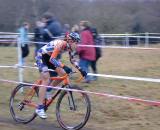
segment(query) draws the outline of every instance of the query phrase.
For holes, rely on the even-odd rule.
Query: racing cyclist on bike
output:
[[[50,79],[49,81],[50,75],[48,69],[52,69],[56,71],[59,76],[63,76],[67,73],[68,75],[71,71],[72,73],[72,69],[63,64],[58,60],[56,59],[58,55],[59,54],[60,54],[67,51],[69,52],[70,61],[81,73],[84,77],[88,74],[80,68],[74,60],[74,57],[73,52],[75,52],[76,48],[76,44],[80,41],[80,37],[78,33],[72,32],[68,34],[67,34],[63,40],[61,39],[57,39],[50,42],[46,45],[39,49],[36,58],[36,62],[38,67],[41,74],[42,84],[43,85],[47,86],[50,85]],[[40,87],[39,90],[39,104],[35,111],[38,116],[44,119],[47,118],[46,112],[45,112],[43,103],[45,98],[46,92],[46,87]],[[57,86],[61,81],[54,81],[52,84],[53,87]]]

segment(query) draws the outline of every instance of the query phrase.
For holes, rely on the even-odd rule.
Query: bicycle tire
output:
[[[31,90],[35,91],[33,96],[32,99],[33,101],[33,98],[37,100],[38,100],[38,87],[37,89],[33,89],[31,85],[27,85],[21,84],[19,85],[13,90],[11,95],[9,104],[10,110],[11,115],[14,120],[19,123],[23,123],[26,124],[32,121],[37,115],[35,112],[35,108],[28,107],[24,104],[23,103],[24,96],[27,91],[33,91]],[[23,92],[21,92],[21,90],[23,87]]]
[[[73,119],[71,122],[73,123],[74,122],[78,119],[76,119],[77,118],[77,115],[82,115],[80,113],[77,113],[76,117],[75,115],[72,115],[72,114],[75,114],[70,112],[70,113],[68,112],[67,111],[65,112],[66,115],[65,116],[67,116],[67,114],[71,114],[71,115],[68,116],[68,117],[65,117],[67,121],[65,122],[64,119],[62,119],[63,117],[62,117],[62,112],[66,110],[66,108],[64,108],[65,110],[61,110],[61,107],[62,107],[61,105],[64,105],[67,102],[65,100],[66,97],[67,97],[67,92],[65,91],[62,92],[57,101],[57,104],[56,104],[56,117],[57,117],[57,120],[61,127],[66,130],[78,130],[81,129],[82,127],[84,127],[85,124],[86,124],[90,116],[90,113],[91,113],[91,103],[90,102],[89,96],[86,93],[80,93],[80,92],[72,92],[74,100],[77,100],[78,101],[78,105],[79,105],[80,101],[83,101],[84,100],[85,101],[85,104],[84,107],[86,107],[85,109],[86,109],[85,113],[84,113],[84,116],[83,119],[81,121],[78,121],[78,123],[76,122],[77,124],[75,124],[71,126],[70,125],[68,125],[68,118],[70,120],[69,118]],[[68,87],[71,89],[83,90],[81,88],[77,86]],[[81,99],[78,99],[78,93],[82,97],[82,100]],[[69,92],[71,92],[70,90]],[[64,102],[62,102],[64,100]],[[78,108],[76,108],[77,110]],[[74,111],[72,110],[72,112]],[[76,103],[77,104],[77,103]],[[78,106],[79,107],[79,106]],[[81,106],[80,107],[81,107]],[[81,110],[82,111],[82,110]],[[69,117],[70,116],[70,117]],[[74,119],[73,118],[74,118]]]

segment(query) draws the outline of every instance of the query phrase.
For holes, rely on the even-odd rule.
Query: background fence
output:
[[[111,45],[116,44],[124,46],[137,45],[142,45],[146,47],[148,47],[150,43],[151,44],[160,43],[160,33],[151,33],[145,32],[147,33],[138,33],[132,34],[128,33],[122,34],[100,34],[101,39],[102,37],[102,42],[103,44],[101,45]],[[13,47],[16,43],[16,38],[18,37],[18,33],[6,32],[0,32],[0,45],[6,45],[4,46],[13,45]],[[34,33],[29,33],[29,37],[31,40],[32,41],[34,37]]]

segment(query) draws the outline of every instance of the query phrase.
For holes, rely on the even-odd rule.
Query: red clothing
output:
[[[89,47],[83,46],[85,47],[79,46],[77,50],[80,57],[80,58],[85,59],[91,61],[95,61],[96,60],[96,56],[95,47]],[[81,39],[81,43],[79,44],[84,45],[94,45],[94,42],[93,37],[90,31],[88,30],[84,30],[80,33]]]

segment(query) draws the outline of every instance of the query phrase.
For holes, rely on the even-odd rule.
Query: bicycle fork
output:
[[[77,107],[75,104],[75,102],[72,91],[67,91],[68,99],[69,106],[70,110],[72,110],[76,111]]]

